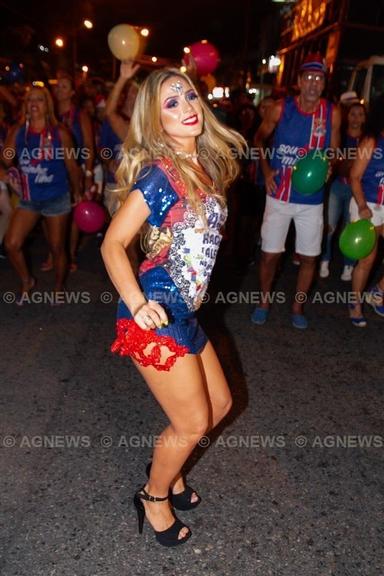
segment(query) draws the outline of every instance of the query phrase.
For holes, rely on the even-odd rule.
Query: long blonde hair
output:
[[[235,131],[221,124],[201,98],[199,99],[203,110],[204,124],[202,133],[197,138],[197,153],[204,173],[189,159],[177,154],[171,145],[170,139],[162,129],[160,115],[161,104],[160,91],[164,81],[177,76],[188,82],[192,88],[198,92],[188,76],[173,68],[166,68],[152,72],[140,87],[136,100],[127,137],[122,146],[122,158],[116,174],[119,187],[120,201],[124,200],[143,167],[150,164],[155,160],[170,159],[184,182],[188,198],[193,208],[200,213],[201,203],[197,190],[216,195],[224,199],[226,190],[239,173],[239,165],[237,160],[245,151],[246,143],[242,136]]]

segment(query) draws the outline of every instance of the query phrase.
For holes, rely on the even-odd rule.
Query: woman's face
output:
[[[201,134],[203,127],[203,112],[198,95],[189,83],[183,77],[174,76],[165,81],[161,87],[160,94],[160,120],[165,133],[178,143],[187,146],[191,144],[189,141],[194,139]]]
[[[60,101],[71,99],[74,94],[74,90],[73,90],[71,81],[67,78],[59,78],[56,85],[55,90],[55,95],[57,100]]]
[[[352,128],[361,128],[364,123],[365,123],[366,117],[365,111],[362,106],[353,106],[349,109],[347,120],[348,118],[348,126]]]
[[[31,89],[28,93],[26,97],[26,110],[27,114],[32,118],[30,119],[36,118],[45,117],[47,110],[47,105],[46,100],[44,94],[41,90]]]

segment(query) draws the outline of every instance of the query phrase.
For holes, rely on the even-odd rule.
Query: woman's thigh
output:
[[[48,239],[50,246],[54,248],[60,247],[64,248],[65,238],[67,231],[68,214],[63,214],[61,215],[45,217],[44,222],[46,223],[48,235]]]
[[[183,357],[178,358],[172,368],[168,371],[160,371],[151,366],[144,367],[134,360],[133,361],[139,371],[175,429],[187,432],[204,431],[208,425],[209,415],[208,399],[205,384],[205,379],[198,356],[188,354]]]
[[[39,213],[34,211],[17,208],[14,212],[11,219],[6,236],[6,240],[9,246],[18,245],[22,245],[25,239],[35,226],[40,217]]]
[[[205,380],[208,396],[213,409],[215,412],[215,408],[220,411],[231,403],[232,396],[220,362],[211,342],[209,340],[200,355],[200,359]]]

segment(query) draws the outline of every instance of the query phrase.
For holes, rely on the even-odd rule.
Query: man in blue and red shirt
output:
[[[267,197],[261,232],[262,242],[262,252],[260,268],[260,282],[263,302],[254,310],[251,318],[254,323],[261,325],[267,320],[270,303],[270,291],[281,254],[285,249],[285,243],[291,221],[293,220],[296,232],[296,251],[300,256],[300,266],[291,318],[294,328],[307,329],[307,320],[303,313],[303,306],[314,277],[317,258],[320,254],[323,228],[323,207],[324,187],[312,195],[303,195],[294,188],[291,180],[293,165],[311,150],[323,150],[336,149],[339,145],[340,114],[338,109],[321,97],[325,84],[326,67],[320,54],[309,54],[300,67],[298,82],[300,92],[297,97],[288,97],[278,101],[270,108],[255,137],[255,145],[262,151],[266,141],[274,132],[270,164],[266,159],[265,154],[261,153],[260,164],[264,174]]]

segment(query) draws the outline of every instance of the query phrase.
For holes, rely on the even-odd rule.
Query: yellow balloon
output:
[[[134,59],[138,54],[140,46],[140,39],[138,34],[134,28],[127,24],[120,24],[111,29],[108,35],[108,45],[113,55],[120,60],[125,60]]]

